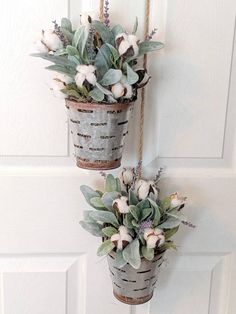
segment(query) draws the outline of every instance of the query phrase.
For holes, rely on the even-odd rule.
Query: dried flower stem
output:
[[[153,37],[157,32],[157,28],[155,28],[151,31],[150,35],[147,36],[146,40],[148,40],[148,41],[152,39]]]
[[[61,30],[61,28],[56,21],[57,20],[51,22],[54,24],[54,29],[55,33],[59,38],[62,42],[64,47],[67,47],[65,46],[69,45],[69,41],[66,36],[65,36]]]
[[[196,228],[196,226],[190,222],[186,221],[182,221],[183,224],[187,226],[192,228]]]

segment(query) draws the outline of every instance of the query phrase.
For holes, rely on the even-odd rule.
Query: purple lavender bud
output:
[[[145,232],[145,229],[151,228],[152,226],[152,221],[150,220],[146,220],[148,221],[144,221],[140,224],[139,228],[139,232],[140,234]]]
[[[107,0],[105,1],[104,12],[104,24],[109,28],[110,26],[109,13],[108,14],[109,8],[109,0]]]

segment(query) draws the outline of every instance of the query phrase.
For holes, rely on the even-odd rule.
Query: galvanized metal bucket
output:
[[[117,268],[114,263],[115,259],[114,260],[115,253],[108,255],[108,263],[112,281],[113,285],[113,292],[115,297],[120,301],[127,304],[134,305],[142,304],[148,302],[152,298],[155,286],[157,282],[158,278],[158,271],[161,266],[163,262],[163,257],[165,252],[157,254],[151,262],[143,258],[142,259],[140,268],[136,270],[128,264],[121,268]]]
[[[69,110],[69,120],[71,133],[73,138],[73,142],[75,150],[75,154],[77,162],[77,166],[81,168],[97,170],[105,170],[117,168],[120,166],[126,136],[128,133],[128,125],[130,113],[133,107],[131,103],[102,104],[94,103],[83,103],[72,100],[66,100],[66,104]]]

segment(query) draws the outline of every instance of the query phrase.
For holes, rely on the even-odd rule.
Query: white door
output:
[[[98,259],[95,252],[100,241],[80,229],[79,222],[83,210],[88,208],[79,190],[80,184],[99,185],[103,182],[98,173],[80,170],[74,165],[64,104],[51,95],[47,85],[48,73],[42,69],[45,63],[28,56],[36,34],[42,27],[47,28],[51,20],[69,16],[77,24],[79,12],[98,8],[98,1],[78,0],[1,0],[0,11],[0,203],[0,314],[159,314],[236,314],[236,273],[235,269],[236,237],[235,223],[236,219],[236,165],[235,142],[236,95],[235,0],[151,0],[151,27],[158,27],[159,39],[165,41],[167,47],[161,52],[153,54],[149,61],[152,80],[147,90],[145,141],[145,158],[146,170],[151,173],[160,165],[169,166],[161,188],[166,193],[178,190],[189,197],[189,203],[186,213],[197,226],[193,231],[183,226],[175,241],[179,246],[178,252],[169,252],[161,273],[155,296],[150,304],[134,307],[121,304],[113,298],[105,259]],[[140,37],[144,18],[144,0],[110,0],[113,21],[131,28],[136,15],[140,20]],[[138,104],[135,111],[125,156],[123,164],[135,164],[138,127]]]

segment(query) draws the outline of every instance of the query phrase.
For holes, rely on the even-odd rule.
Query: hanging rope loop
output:
[[[100,0],[99,16],[101,22],[103,22],[104,18],[104,0]]]
[[[143,152],[144,134],[144,124],[145,104],[145,97],[146,93],[145,92],[145,88],[142,88],[141,93],[140,115],[140,122],[139,137],[138,156],[138,177],[140,178],[142,175]],[[148,38],[149,34],[150,14],[150,0],[145,0],[145,13],[144,32],[144,37],[145,41]],[[147,56],[145,53],[143,60],[143,68],[146,69],[147,67]]]
[[[139,136],[138,153],[138,177],[140,178],[142,175],[143,152],[144,134],[144,124],[145,94],[145,88],[142,88],[141,93],[140,115],[140,117]],[[144,32],[144,40],[148,39],[149,34],[150,14],[150,0],[145,0],[145,11]],[[100,20],[103,21],[104,19],[104,0],[100,0]],[[145,53],[143,60],[143,68],[146,69],[147,67],[147,56]]]

